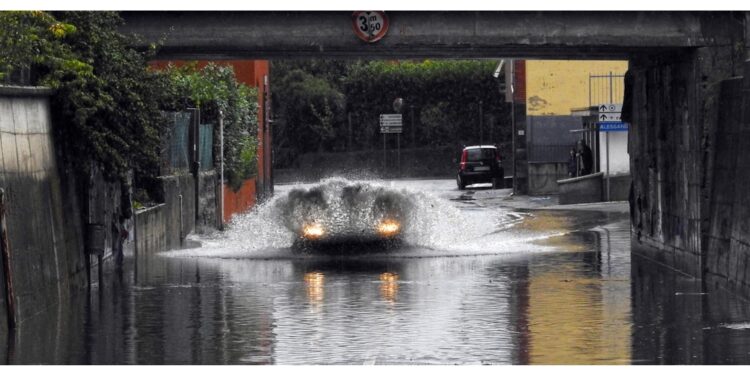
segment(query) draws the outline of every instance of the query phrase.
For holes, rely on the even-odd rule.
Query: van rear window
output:
[[[467,161],[475,161],[491,159],[495,159],[495,149],[491,148],[479,148],[475,149],[467,149]]]

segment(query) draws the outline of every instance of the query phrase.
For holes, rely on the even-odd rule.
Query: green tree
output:
[[[274,125],[275,138],[280,139],[277,144],[280,148],[289,147],[300,153],[326,150],[331,148],[340,126],[345,103],[343,95],[335,85],[325,79],[316,77],[300,69],[295,69],[276,79],[274,87],[274,96],[276,100],[276,112],[278,120]]]
[[[385,61],[314,60],[310,61],[273,61],[272,70],[274,89],[273,97],[275,162],[285,166],[292,164],[292,160],[302,152],[337,151],[347,149],[349,136],[354,150],[380,147],[379,114],[393,112],[392,104],[396,97],[405,99],[403,142],[411,143],[411,115],[414,111],[416,146],[462,145],[482,141],[488,143],[505,142],[510,139],[510,108],[498,90],[498,82],[492,75],[497,65],[496,61],[461,60]],[[348,124],[349,116],[352,120],[351,135]],[[326,102],[330,111],[324,117]]]

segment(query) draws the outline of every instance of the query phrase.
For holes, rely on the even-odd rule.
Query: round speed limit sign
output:
[[[372,43],[377,41],[384,37],[388,29],[389,23],[387,15],[381,11],[357,11],[352,14],[352,26],[355,33],[361,40]]]

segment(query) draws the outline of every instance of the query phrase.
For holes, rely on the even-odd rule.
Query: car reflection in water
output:
[[[312,305],[317,305],[322,303],[324,299],[324,293],[325,275],[320,272],[309,272],[304,275],[304,281],[305,281],[308,300]]]
[[[390,304],[394,304],[396,301],[399,285],[398,286],[399,275],[395,273],[389,272],[385,272],[380,274],[379,279],[381,283],[380,286],[380,294],[383,300],[390,303]]]

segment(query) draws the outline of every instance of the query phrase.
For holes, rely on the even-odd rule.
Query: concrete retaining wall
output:
[[[63,180],[58,170],[47,93],[36,88],[15,88],[7,90],[0,87],[0,184],[5,189],[7,200],[7,225],[12,260],[11,265],[17,316],[20,321],[37,314],[50,306],[65,300],[72,289],[85,285],[86,280],[79,206],[74,192],[72,179],[66,174]]]
[[[673,54],[635,57],[631,62],[625,100],[632,105],[623,107],[623,120],[630,121],[629,146],[633,192],[631,204],[631,215],[634,250],[697,277],[713,272],[737,280],[745,278],[744,250],[717,255],[715,251],[736,240],[738,250],[747,239],[744,235],[750,231],[746,224],[750,218],[750,211],[744,208],[744,195],[737,188],[743,189],[750,175],[750,168],[742,165],[745,152],[750,145],[740,143],[732,152],[732,128],[737,129],[737,119],[727,118],[726,113],[746,113],[737,99],[723,98],[727,90],[737,92],[737,83],[721,83],[733,76],[742,74],[742,63],[734,48],[707,47]],[[732,235],[728,237],[726,226],[732,226]],[[731,157],[738,158],[734,166]],[[740,136],[739,142],[747,141]]]
[[[6,293],[6,289],[4,267],[4,263],[2,258],[0,255],[0,338],[1,342],[7,342],[6,337],[8,332],[7,321],[8,316],[7,316]],[[8,363],[4,362],[0,361],[0,363]]]
[[[593,174],[579,177],[560,180],[557,181],[560,190],[559,199],[559,204],[572,204],[598,202],[602,201],[603,172]]]
[[[645,254],[695,276],[701,276],[703,250],[702,235],[708,222],[708,200],[711,166],[707,164],[712,152],[711,140],[717,121],[718,83],[731,75],[733,60],[728,49],[702,48],[677,54],[631,60],[630,72],[632,79],[631,92],[626,94],[625,102],[632,98],[632,107],[623,109],[623,116],[632,115],[629,137],[629,153],[631,157],[631,173],[633,180],[632,224],[634,237],[634,249],[653,248]]]
[[[181,174],[183,175],[161,176],[161,178],[164,194],[164,216],[166,232],[166,249],[176,249],[180,248],[185,237],[195,229],[196,217],[195,184],[193,176],[189,174]]]
[[[750,182],[750,156],[747,152],[750,147],[750,62],[746,63],[745,79],[733,79],[722,82],[720,100],[719,122],[717,128],[712,192],[711,197],[709,230],[706,237],[707,244],[706,253],[706,271],[711,274],[711,281],[725,283],[746,291],[750,290],[750,200],[747,193],[747,187]]]
[[[136,211],[135,216],[136,243],[135,245],[136,257],[147,255],[166,250],[167,248],[167,240],[166,221],[165,217],[166,207],[165,203],[156,206]]]
[[[606,201],[607,195],[606,191],[607,187],[607,183],[609,180],[609,201],[624,201],[629,199],[630,189],[632,180],[630,174],[626,175],[619,175],[605,176],[603,177],[602,194],[602,200]]]
[[[201,233],[217,228],[219,212],[217,191],[218,189],[218,174],[212,170],[210,171],[201,171],[199,175],[199,197],[198,216],[196,226],[196,230]]]
[[[181,248],[186,236],[192,232],[202,232],[218,227],[218,201],[217,190],[218,176],[214,170],[199,172],[199,193],[196,200],[195,179],[192,174],[185,174],[165,176],[160,177],[163,193],[164,203],[151,209],[138,212],[136,218],[142,222],[136,224],[136,237],[141,246],[149,251],[137,251],[142,254]],[[149,239],[147,243],[140,243],[145,237]],[[159,235],[159,232],[163,226],[163,233]],[[144,226],[144,221],[150,224]],[[151,228],[151,224],[157,227]],[[163,235],[164,241],[160,240]]]
[[[568,177],[567,163],[549,162],[528,162],[528,194],[531,195],[557,194],[560,190],[557,181]]]

